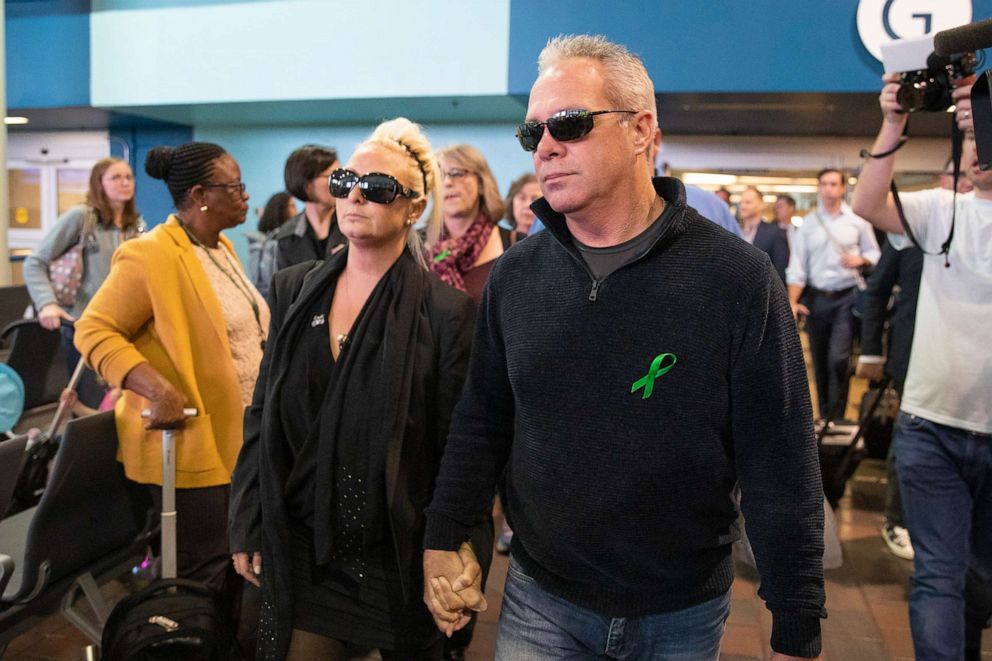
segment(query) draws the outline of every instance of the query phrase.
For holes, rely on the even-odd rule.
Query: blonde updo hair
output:
[[[413,254],[426,269],[427,265],[424,241],[429,248],[439,241],[442,227],[441,207],[442,203],[439,181],[439,168],[431,146],[421,126],[403,117],[399,117],[379,124],[368,139],[361,143],[358,148],[370,146],[381,146],[406,157],[409,162],[409,167],[407,180],[412,184],[411,188],[426,198],[429,203],[427,220],[423,225],[423,239],[416,225],[410,227],[407,237],[407,245]]]
[[[464,169],[478,177],[480,184],[480,207],[491,222],[498,222],[504,215],[504,203],[496,181],[485,158],[477,148],[467,144],[456,144],[444,148],[438,151],[437,156],[439,162],[443,160],[449,161],[450,165]]]

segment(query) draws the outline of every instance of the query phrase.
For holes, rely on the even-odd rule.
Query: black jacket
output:
[[[764,253],[708,221],[686,205],[684,188],[676,178],[655,179],[656,191],[674,208],[665,230],[643,256],[599,281],[591,276],[562,218],[542,199],[532,206],[548,228],[509,249],[494,266],[483,297],[466,387],[455,411],[424,538],[427,548],[453,550],[486,512],[497,481],[514,534],[512,554],[543,588],[578,605],[614,618],[682,610],[727,592],[734,578],[730,544],[739,537],[734,489],[739,480],[744,513],[761,576],[761,593],[773,615],[772,648],[796,656],[814,656],[820,651],[819,618],[824,615],[822,491],[806,372],[799,339],[783,286]]]
[[[325,254],[318,254],[312,230],[303,211],[283,224],[277,231],[275,236],[277,255],[276,253],[275,270],[281,270],[293,265],[314,260],[323,260],[339,251],[347,242],[338,225],[336,215],[332,216]]]
[[[785,283],[785,272],[788,265],[790,254],[787,233],[775,223],[762,222],[758,223],[753,245],[768,254],[773,266],[783,283]]]
[[[279,396],[293,396],[279,392],[278,384],[284,380],[288,359],[273,359],[291,352],[291,347],[280,347],[280,332],[296,314],[305,314],[303,307],[292,305],[320,287],[329,287],[343,267],[346,251],[325,262],[306,262],[276,273],[270,293],[271,329],[252,402],[245,414],[244,444],[233,475],[229,521],[230,548],[236,552],[262,552],[264,571],[263,588],[264,600],[259,636],[261,657],[281,659],[288,649],[292,609],[290,569],[288,565],[288,518],[282,489],[292,460],[275,413]],[[405,434],[399,446],[385,448],[387,459],[385,485],[389,532],[395,549],[407,603],[420,604],[422,591],[422,539],[425,522],[424,509],[432,496],[452,410],[460,394],[468,362],[475,308],[470,298],[440,281],[436,276],[425,271],[424,309],[428,311],[430,333],[420,333],[412,377],[414,386]],[[479,554],[480,563],[486,572],[490,563],[493,531],[490,518],[481,520],[468,534]]]
[[[913,341],[917,303],[923,264],[923,254],[915,245],[898,251],[889,242],[885,240],[880,258],[867,281],[867,287],[862,296],[862,355],[886,356],[883,346],[884,325],[888,312],[888,305],[896,286],[900,289],[892,306],[885,373],[895,381],[900,390],[905,381]]]

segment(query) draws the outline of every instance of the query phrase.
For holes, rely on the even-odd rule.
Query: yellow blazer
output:
[[[225,319],[213,289],[189,239],[174,214],[166,222],[141,237],[122,244],[113,255],[111,271],[75,325],[75,344],[88,364],[109,383],[118,387],[135,366],[147,362],[184,395],[186,406],[198,409],[198,417],[188,420],[185,428],[176,433],[176,487],[195,488],[228,484],[242,444],[243,416],[239,382],[231,356]],[[116,424],[119,440],[118,458],[124,465],[126,476],[139,483],[162,484],[161,431],[147,431],[139,412],[148,406],[147,400],[126,390],[116,406]],[[232,244],[221,235],[220,244],[234,256]]]

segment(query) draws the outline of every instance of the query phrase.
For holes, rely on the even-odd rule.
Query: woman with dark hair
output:
[[[525,236],[529,234],[535,218],[534,212],[529,208],[533,202],[543,196],[535,175],[531,173],[525,173],[512,182],[505,201],[506,209],[505,219],[510,228]]]
[[[275,194],[270,197],[262,211],[257,227],[258,233],[267,234],[278,229],[288,220],[299,213],[294,198],[290,193],[284,191]]]
[[[331,172],[339,166],[337,152],[332,148],[312,144],[302,146],[292,152],[285,163],[284,174],[286,189],[296,198],[304,201],[304,210],[282,226],[276,236],[275,244],[272,248],[275,252],[274,262],[276,271],[295,264],[316,259],[325,259],[342,248],[345,242],[335,217],[335,200],[328,191],[328,178]]]
[[[203,582],[231,599],[240,592],[241,582],[228,576],[229,556],[225,527],[230,478],[242,441],[242,413],[251,398],[270,318],[266,303],[246,278],[231,245],[221,232],[245,222],[248,198],[237,163],[222,147],[209,143],[194,142],[175,147],[155,147],[148,154],[144,167],[151,177],[165,181],[177,212],[139,239],[124,244],[115,255],[110,274],[76,325],[76,345],[86,360],[107,382],[124,390],[115,407],[120,456],[127,478],[147,486],[157,505],[161,506],[161,429],[177,428],[176,457],[178,576]],[[195,407],[198,416],[184,420],[183,407]],[[140,418],[143,408],[151,412],[148,420]]]
[[[61,329],[69,374],[75,369],[80,356],[73,345],[73,329],[71,325],[62,326],[63,320],[71,322],[78,318],[109,273],[112,254],[121,243],[142,231],[144,223],[135,206],[134,197],[135,191],[133,174],[129,165],[118,158],[109,157],[96,162],[90,173],[86,202],[69,209],[59,218],[55,226],[33,253],[24,261],[23,274],[42,327],[52,330]],[[60,304],[53,288],[49,273],[51,264],[82,241],[82,277],[73,303]],[[80,402],[91,408],[98,407],[104,391],[96,382],[91,371],[86,370],[78,387]]]
[[[266,250],[267,244],[274,243],[277,230],[297,213],[296,201],[290,193],[284,191],[272,195],[267,202],[261,214],[258,224],[257,231],[244,233],[249,245],[249,258],[247,272],[255,286],[263,296],[267,296],[269,285],[275,269],[275,250]]]
[[[497,223],[504,213],[504,204],[497,185],[485,158],[478,150],[466,143],[445,148],[437,152],[443,179],[443,226],[440,240],[431,245],[432,269],[443,281],[469,294],[478,305],[485,282],[496,259],[511,245],[523,237],[515,232],[498,227]]]
[[[252,404],[245,415],[245,442],[234,473],[229,527],[236,571],[264,591],[258,640],[260,659],[347,659],[347,644],[379,649],[384,661],[433,661],[441,658],[442,637],[422,599],[422,544],[425,505],[430,501],[452,410],[461,390],[470,350],[475,312],[472,301],[427,271],[420,236],[414,227],[432,197],[432,213],[426,224],[428,237],[436,236],[441,222],[436,167],[429,143],[418,126],[402,118],[383,123],[358,148],[346,166],[330,175],[330,192],[336,196],[339,222],[349,246],[323,262],[311,261],[276,273],[271,293],[273,341],[266,348]],[[493,536],[491,519],[473,530],[472,544],[487,568]]]

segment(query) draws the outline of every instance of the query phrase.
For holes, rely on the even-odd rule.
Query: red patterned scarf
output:
[[[494,224],[481,210],[479,214],[461,237],[455,241],[443,240],[433,247],[431,254],[431,269],[445,282],[464,292],[465,290],[463,275],[473,267],[489,240]],[[443,231],[442,237],[447,235],[447,229]]]

